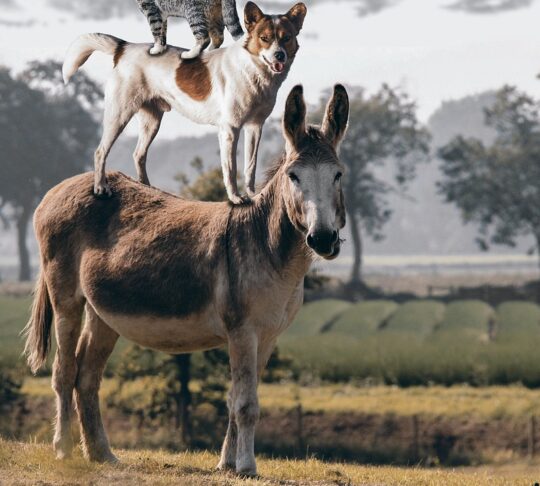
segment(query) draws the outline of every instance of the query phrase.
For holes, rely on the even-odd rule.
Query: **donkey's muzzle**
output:
[[[306,244],[319,255],[325,258],[335,258],[339,252],[339,233],[334,230],[332,231],[320,230],[309,233],[306,239]]]

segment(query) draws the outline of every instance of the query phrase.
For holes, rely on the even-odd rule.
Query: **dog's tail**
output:
[[[80,36],[72,43],[68,49],[65,60],[63,64],[62,72],[64,81],[67,84],[71,78],[86,61],[94,51],[100,51],[114,56],[114,65],[123,52],[124,48],[127,43],[123,40],[107,34],[97,33],[93,34],[84,34]]]
[[[51,339],[51,329],[53,318],[53,310],[46,282],[42,272],[38,279],[34,294],[31,316],[27,324],[22,333],[26,338],[24,353],[26,355],[29,366],[34,373],[45,364],[50,349]]]

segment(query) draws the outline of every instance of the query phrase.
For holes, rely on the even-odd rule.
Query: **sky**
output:
[[[540,81],[535,77],[540,71],[540,2],[531,0],[528,7],[491,14],[470,13],[447,8],[454,0],[395,0],[393,6],[370,15],[359,16],[360,1],[308,3],[308,13],[299,39],[301,47],[288,78],[280,91],[274,113],[277,118],[281,115],[286,95],[295,84],[303,83],[308,102],[316,103],[322,91],[337,82],[363,86],[374,92],[384,82],[404,88],[417,102],[419,118],[425,122],[443,101],[490,89],[495,89],[506,83],[514,84],[534,95],[540,96]],[[150,32],[142,14],[107,20],[79,20],[69,13],[52,9],[46,0],[14,1],[20,3],[22,9],[2,8],[0,15],[0,63],[19,71],[29,60],[53,58],[61,60],[69,44],[77,35],[88,32],[106,32],[136,43],[150,41]],[[215,130],[211,127],[196,125],[177,114],[167,114],[159,138],[171,138],[181,135],[196,135]],[[101,82],[105,82],[112,69],[111,59],[97,52],[82,69]],[[169,43],[182,46],[191,45],[193,39],[187,24],[175,19],[169,29]],[[269,13],[284,12],[292,2],[274,1]],[[487,4],[511,0],[484,0]],[[136,126],[128,126],[128,133],[134,133]],[[238,8],[242,10],[244,2],[238,1]],[[233,41],[227,36],[225,46]]]

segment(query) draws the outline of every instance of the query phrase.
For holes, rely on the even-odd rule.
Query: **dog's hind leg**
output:
[[[155,137],[159,130],[162,118],[164,113],[158,102],[154,100],[143,104],[137,115],[139,120],[139,136],[136,148],[133,154],[135,164],[139,180],[142,184],[150,185],[146,169],[146,162],[148,150]]]
[[[107,197],[111,196],[111,190],[106,180],[105,171],[105,167],[106,159],[112,146],[129,121],[141,105],[134,105],[133,101],[134,97],[129,93],[124,93],[120,96],[118,92],[120,87],[119,82],[113,80],[112,84],[107,89],[107,93],[105,99],[105,105],[103,125],[103,134],[99,145],[95,152],[94,159],[94,194],[99,197]]]
[[[99,318],[93,308],[87,303],[86,308],[86,322],[77,349],[77,356],[78,372],[75,389],[75,395],[81,428],[82,442],[85,455],[92,461],[103,462],[117,462],[116,458],[111,451],[101,418],[98,394],[103,372],[107,361],[116,343],[119,336]]]

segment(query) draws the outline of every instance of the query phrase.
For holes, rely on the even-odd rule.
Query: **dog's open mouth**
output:
[[[285,63],[276,61],[274,62],[270,62],[263,54],[263,58],[270,68],[274,73],[281,73],[284,71],[285,67]]]

